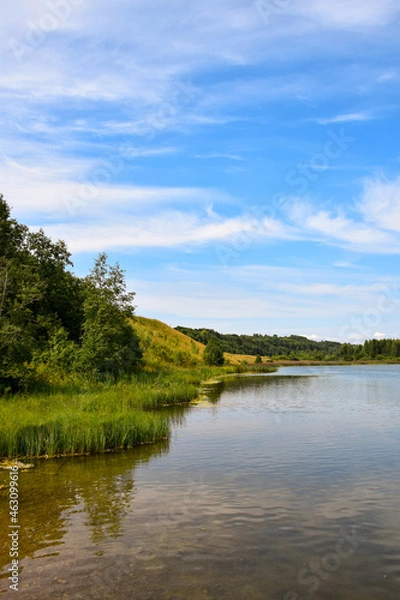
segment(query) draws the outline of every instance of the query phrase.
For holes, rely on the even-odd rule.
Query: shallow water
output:
[[[160,600],[301,600],[307,599],[362,600],[394,600],[400,598],[400,464],[400,365],[335,367],[294,367],[281,369],[277,375],[245,376],[227,379],[223,385],[209,391],[210,401],[174,411],[171,442],[103,456],[36,461],[34,470],[19,473],[20,492],[19,525],[19,599],[62,598]],[[8,587],[9,552],[7,490],[0,490],[0,566],[2,570],[0,589],[6,598],[13,593]],[[8,473],[0,470],[0,485],[7,483]]]

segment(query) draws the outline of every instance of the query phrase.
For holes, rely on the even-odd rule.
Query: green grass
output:
[[[45,367],[35,393],[0,397],[0,457],[33,457],[69,455],[100,452],[113,449],[126,448],[145,443],[151,443],[168,438],[170,430],[169,418],[159,409],[164,406],[186,403],[197,397],[202,382],[224,376],[230,373],[261,369],[253,365],[233,365],[222,367],[206,367],[202,361],[203,346],[159,321],[137,317],[133,323],[143,345],[145,367],[128,382],[110,383],[99,383],[84,380],[82,376],[72,375]],[[264,365],[263,369],[272,370]]]
[[[156,372],[141,371],[129,383],[103,384],[74,383],[69,387],[65,383],[58,389],[54,387],[46,393],[42,392],[0,398],[0,457],[33,457],[69,455],[100,452],[112,449],[126,448],[167,438],[169,434],[169,419],[159,408],[165,406],[184,403],[197,397],[202,382],[224,376],[238,371],[238,367],[209,367],[202,366],[190,369],[177,368]]]
[[[15,457],[32,457],[66,455],[100,452],[110,449],[125,448],[144,443],[154,442],[169,437],[169,419],[159,411],[153,410],[162,406],[188,401],[196,396],[197,388],[177,377],[144,372],[140,374],[130,383],[121,383],[113,385],[99,384],[83,384],[80,390],[75,382],[69,390],[67,383],[57,390],[0,399],[0,456]]]
[[[63,393],[31,396],[25,398],[19,397],[11,403],[3,400],[0,404],[0,455],[9,457],[24,456],[28,457],[50,456],[101,452],[109,449],[130,447],[138,444],[153,442],[168,437],[169,427],[167,418],[162,415],[131,407],[131,401],[112,391],[71,395]]]

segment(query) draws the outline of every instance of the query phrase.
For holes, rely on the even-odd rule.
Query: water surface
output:
[[[99,456],[37,461],[31,472],[20,472],[20,571],[19,598],[66,598],[160,600],[248,600],[351,599],[394,600],[400,598],[400,518],[398,509],[400,494],[400,367],[395,365],[337,367],[283,367],[277,375],[231,377],[216,389],[208,390],[209,401],[174,411],[171,441],[120,453],[111,453]],[[15,592],[8,591],[7,495],[1,490],[1,590],[7,596]],[[8,473],[0,472],[0,484],[7,482]]]

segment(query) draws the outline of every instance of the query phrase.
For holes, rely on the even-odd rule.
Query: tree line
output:
[[[142,355],[138,339],[129,321],[134,313],[133,301],[135,294],[126,290],[124,274],[119,265],[108,265],[106,254],[102,253],[96,259],[92,270],[87,277],[81,278],[73,274],[71,256],[64,241],[52,242],[41,229],[34,233],[25,225],[12,218],[10,207],[0,194],[0,393],[28,388],[36,382],[58,371],[73,372],[98,379],[113,379],[132,373],[140,363]]]
[[[400,360],[400,339],[384,339],[375,339],[367,340],[362,344],[352,344],[346,343],[341,345],[339,352],[339,357],[345,360]]]
[[[329,341],[314,341],[302,336],[284,336],[255,334],[251,335],[223,334],[212,329],[194,329],[187,327],[177,326],[177,330],[206,345],[210,339],[218,339],[223,351],[234,354],[244,354],[257,356],[266,356],[277,359],[302,360],[343,360],[347,361],[360,360],[400,360],[400,339],[375,339],[367,340],[362,344],[354,344]]]
[[[325,341],[316,342],[305,337],[293,335],[289,336],[265,335],[256,333],[252,335],[223,334],[212,329],[194,329],[187,327],[177,326],[177,330],[202,343],[207,344],[210,338],[216,338],[220,343],[224,352],[235,354],[241,354],[266,356],[293,359],[295,358],[302,359],[322,360],[327,357],[336,358],[340,348],[341,344],[337,342]]]

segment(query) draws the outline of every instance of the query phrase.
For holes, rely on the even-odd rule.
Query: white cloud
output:
[[[220,153],[211,153],[207,154],[195,154],[194,156],[195,158],[206,159],[222,158],[222,159],[226,158],[231,160],[240,161],[244,161],[245,159],[237,155]]]
[[[326,27],[342,29],[363,28],[375,28],[390,23],[399,12],[399,6],[396,0],[366,0],[354,0],[350,3],[346,0],[336,0],[333,2],[330,0],[310,0],[306,3],[299,0],[293,1],[293,7],[296,12],[306,17],[313,22]],[[289,6],[287,10],[291,10]]]
[[[305,335],[313,339],[337,339],[341,341],[362,341],[373,336],[376,325],[372,330],[363,316],[376,307],[384,280],[370,281],[371,273],[365,273],[358,285],[351,283],[351,273],[343,281],[333,269],[314,267],[284,268],[255,265],[230,267],[221,271],[216,263],[187,268],[160,265],[160,273],[135,278],[129,285],[137,291],[138,314],[153,316],[160,315],[169,323],[203,327],[208,326],[227,332],[248,333],[255,332]],[[382,315],[382,325],[391,328],[393,337],[397,330],[395,305],[392,312]],[[318,286],[321,280],[332,287],[335,293],[329,296],[320,293]],[[283,284],[293,279],[293,287],[285,288]],[[313,289],[311,294],[307,287]]]
[[[390,181],[379,178],[367,180],[364,185],[364,189],[362,197],[359,203],[359,209],[364,217],[365,221],[372,224],[377,228],[400,233],[400,176],[396,180]]]
[[[352,113],[340,114],[333,117],[327,118],[322,118],[315,120],[319,123],[324,125],[331,124],[343,123],[354,122],[362,122],[372,120],[374,117],[368,112],[360,112],[356,113]]]
[[[188,211],[168,210],[160,211],[155,217],[148,213],[128,212],[123,216],[113,217],[109,214],[93,213],[90,220],[81,218],[78,223],[72,220],[46,225],[47,234],[56,239],[63,238],[73,253],[117,249],[186,247],[221,243],[226,244],[225,249],[236,248],[236,241],[249,240],[249,244],[260,236],[268,242],[279,239],[290,238],[290,234],[281,223],[266,219],[261,225],[262,229],[260,233],[260,224],[244,215],[233,218],[224,218],[206,209],[203,213]],[[215,246],[217,258],[220,247]]]
[[[96,161],[89,159],[84,160],[51,158],[45,153],[40,161],[29,159],[18,162],[3,155],[3,164],[0,168],[0,177],[2,184],[2,193],[12,206],[17,217],[34,219],[36,215],[45,215],[46,219],[55,220],[98,219],[101,213],[107,223],[110,213],[129,211],[131,215],[136,211],[150,210],[156,206],[164,205],[184,205],[190,209],[194,205],[206,208],[213,202],[230,202],[229,194],[211,188],[189,187],[172,187],[125,185],[117,183],[118,176],[129,167],[121,155],[111,155],[107,158]],[[133,149],[135,156],[142,151]],[[159,150],[148,150],[157,154]]]
[[[373,335],[374,338],[377,339],[384,339],[386,336],[386,334],[381,332],[375,332]]]
[[[66,17],[60,19],[56,30],[43,36],[26,59],[15,60],[7,43],[14,39],[26,45],[33,22],[39,28],[40,19],[49,12],[49,3],[43,0],[33,3],[28,0],[20,0],[17,9],[11,2],[3,12],[2,20],[5,36],[1,58],[5,67],[0,75],[0,85],[5,102],[14,99],[8,109],[14,115],[23,108],[29,113],[33,112],[35,101],[51,106],[59,105],[60,101],[73,102],[119,103],[124,110],[124,126],[131,132],[160,120],[172,126],[178,126],[183,108],[192,107],[192,122],[219,119],[220,115],[210,114],[210,102],[215,107],[217,100],[225,106],[238,105],[252,96],[258,102],[260,98],[299,97],[322,90],[317,77],[293,72],[250,81],[246,78],[234,80],[211,93],[186,82],[197,72],[220,65],[250,65],[279,60],[297,59],[299,55],[314,56],[316,39],[319,52],[331,52],[331,39],[321,43],[320,28],[376,27],[392,21],[399,9],[397,2],[386,0],[352,1],[313,0],[307,3],[293,0],[279,12],[281,19],[276,19],[273,27],[267,29],[254,4],[241,0],[233,4],[228,0],[217,2],[195,0],[191,3],[175,0],[167,3],[155,0],[144,5],[128,2],[115,2],[111,11],[106,0],[86,0],[73,7]],[[160,115],[160,107],[166,112],[172,107],[175,114]],[[198,103],[209,109],[206,113],[197,110]],[[295,38],[302,43],[287,44]],[[123,119],[115,118],[115,128]],[[336,80],[330,91],[338,86]]]
[[[365,219],[365,204],[362,204],[364,214],[359,213],[358,217],[350,217],[346,215],[343,209],[333,212],[316,208],[309,203],[296,200],[290,206],[288,203],[288,213],[294,226],[302,229],[306,238],[325,243],[335,245],[358,252],[375,254],[400,254],[400,239],[392,233],[379,226],[375,218],[373,226],[370,219]]]

